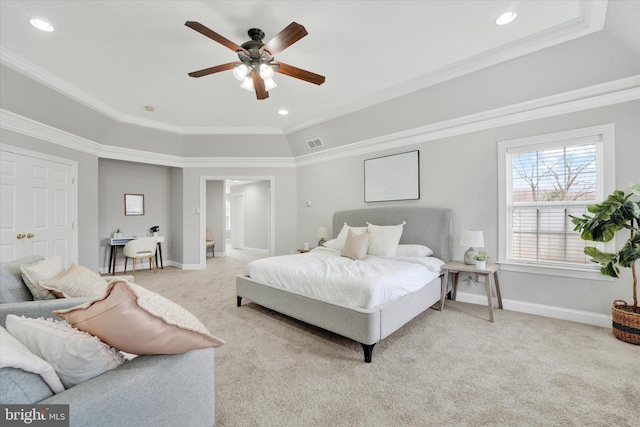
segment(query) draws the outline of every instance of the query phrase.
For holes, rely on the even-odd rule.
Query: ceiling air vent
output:
[[[309,149],[314,149],[325,146],[324,145],[323,142],[318,138],[317,138],[310,140],[306,141],[307,145],[308,145]]]

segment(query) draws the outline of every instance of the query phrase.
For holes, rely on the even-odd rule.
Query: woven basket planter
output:
[[[640,313],[635,313],[633,310],[633,306],[628,305],[625,301],[619,300],[614,300],[612,307],[613,333],[615,337],[623,341],[633,344],[640,345]]]

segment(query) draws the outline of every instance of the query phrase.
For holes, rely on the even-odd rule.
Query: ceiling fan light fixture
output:
[[[244,80],[240,87],[244,89],[249,91],[253,91],[254,89],[253,79],[247,76]]]
[[[233,74],[236,79],[240,81],[244,81],[247,76],[249,71],[248,67],[244,64],[240,64],[235,66],[233,70]]]
[[[274,74],[273,68],[269,65],[265,63],[261,64],[259,69],[260,75],[260,77],[264,80],[272,79],[272,78]]]
[[[277,87],[277,85],[273,79],[270,78],[265,80],[265,90],[268,91],[269,91]]]

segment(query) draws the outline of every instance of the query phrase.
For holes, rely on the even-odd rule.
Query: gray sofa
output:
[[[112,370],[54,395],[40,376],[14,368],[0,368],[0,404],[69,404],[70,426],[78,426],[211,426],[215,425],[214,348],[208,348],[175,355],[140,356]],[[12,314],[34,317],[56,318],[51,314],[54,310],[76,306],[86,300],[73,298],[33,301],[31,294],[22,281],[19,266],[39,259],[31,257],[0,264],[0,325],[5,326],[6,315]]]

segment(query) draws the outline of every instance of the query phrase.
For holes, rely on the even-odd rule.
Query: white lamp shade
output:
[[[242,88],[249,91],[253,91],[253,81],[251,77],[246,77],[241,85],[241,89]]]
[[[261,64],[260,67],[259,71],[260,73],[260,77],[264,79],[262,80],[267,80],[272,78],[274,74],[273,68],[270,66],[266,64]]]
[[[320,226],[322,227],[318,227],[316,231],[316,237],[325,239],[329,237],[329,234],[328,227]]]
[[[245,77],[246,78],[249,71],[248,67],[244,64],[240,64],[236,66],[235,65],[233,72],[234,77],[238,80],[240,81],[244,81]]]
[[[484,247],[483,231],[475,230],[464,230],[460,241],[460,245],[466,247],[474,247],[472,248]]]

